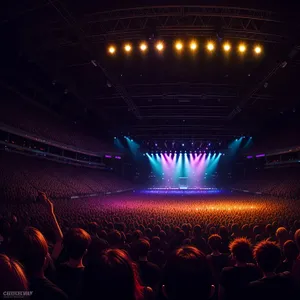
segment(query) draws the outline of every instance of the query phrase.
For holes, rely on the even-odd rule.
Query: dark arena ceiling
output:
[[[1,88],[10,89],[20,94],[37,99],[58,112],[74,117],[84,117],[97,128],[110,132],[111,136],[129,135],[141,141],[157,140],[202,140],[221,141],[244,135],[251,135],[259,131],[267,120],[283,112],[294,110],[299,107],[300,33],[300,18],[298,9],[278,6],[246,8],[227,5],[220,1],[211,1],[209,6],[170,5],[151,6],[131,1],[129,9],[119,5],[112,7],[98,1],[31,0],[27,1],[8,1],[8,5],[0,12],[2,41],[1,50]],[[173,42],[179,38],[186,47],[181,55],[176,53]],[[248,46],[246,55],[239,55],[235,49],[240,42],[244,42]],[[196,54],[192,54],[187,45],[193,39],[197,40],[199,48]],[[158,54],[155,48],[157,40],[164,40],[165,48],[164,54]],[[226,56],[221,47],[226,40],[232,44],[232,52]],[[205,49],[208,40],[214,42],[216,50],[209,54]],[[145,55],[138,48],[140,41],[146,41],[149,49]],[[261,55],[253,55],[251,48],[259,43],[263,50]],[[129,55],[125,54],[123,47],[128,41],[134,49]],[[107,48],[113,44],[117,50],[114,55],[109,55]],[[65,96],[58,98],[59,91]]]

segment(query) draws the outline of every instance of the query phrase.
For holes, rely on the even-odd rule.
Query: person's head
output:
[[[161,242],[160,238],[158,236],[154,236],[153,238],[152,236],[151,243],[151,249],[154,250],[158,250],[160,248]]]
[[[88,263],[89,264],[94,262],[92,261],[97,261],[104,250],[108,249],[109,245],[107,241],[98,237],[97,237],[93,239],[88,249],[87,256],[86,256]]]
[[[261,230],[260,226],[256,225],[253,227],[253,233],[254,235],[261,234]]]
[[[90,222],[88,225],[88,229],[90,234],[94,235],[97,234],[99,226],[98,226],[97,222]]]
[[[246,236],[246,238],[249,234],[249,225],[248,224],[244,224],[242,227],[241,232],[242,236]]]
[[[240,234],[239,233],[239,225],[237,224],[232,224],[231,229],[232,233],[236,235]]]
[[[288,261],[295,261],[297,258],[299,254],[299,252],[297,246],[295,242],[291,240],[289,240],[284,243],[283,248],[284,255]]]
[[[231,242],[229,246],[230,251],[237,262],[244,263],[251,261],[252,257],[252,253],[251,244],[249,240],[245,238],[237,238]]]
[[[99,298],[114,300],[125,299],[136,300],[141,298],[142,289],[135,266],[126,252],[118,249],[106,249],[101,255],[98,261],[86,267],[84,282],[84,293],[87,299],[92,299],[96,296]]]
[[[294,239],[298,248],[299,252],[300,250],[300,229],[299,229],[295,232],[294,237]]]
[[[228,231],[227,227],[223,226],[220,226],[219,230],[219,234],[221,237],[221,238],[226,240],[227,239],[229,234]]]
[[[219,234],[214,234],[209,237],[208,242],[209,245],[213,252],[214,251],[218,251],[220,250],[222,241],[221,236],[217,235]]]
[[[266,233],[270,236],[274,234],[274,229],[272,225],[271,224],[267,224],[265,227],[265,229]]]
[[[108,242],[111,247],[119,247],[121,245],[122,241],[122,237],[119,231],[115,230],[112,231],[108,234],[107,239]]]
[[[84,230],[80,228],[73,228],[68,231],[64,237],[64,239],[63,243],[67,253],[70,259],[79,260],[77,259],[82,259],[83,257],[87,252],[89,246],[91,242],[91,238],[89,234]]]
[[[281,259],[281,251],[279,247],[273,242],[265,241],[261,242],[255,246],[254,251],[254,257],[258,265],[263,272],[266,273],[270,272],[274,272],[280,263]]]
[[[197,237],[201,236],[202,232],[202,229],[200,225],[195,225],[193,230],[195,238],[196,237]]]
[[[212,272],[204,254],[195,247],[187,246],[178,249],[169,256],[165,268],[165,275],[164,279],[163,292],[168,299],[172,300],[195,299],[205,300],[210,298],[214,292],[214,287],[212,284]]]
[[[215,233],[217,232],[215,227],[211,227],[209,230],[209,235],[217,234]]]
[[[136,249],[138,257],[147,257],[148,253],[148,252],[150,249],[150,242],[149,244],[148,240],[144,239],[139,239],[136,246]]]
[[[18,232],[12,237],[10,245],[10,249],[13,257],[15,257],[25,268],[26,273],[30,276],[39,273],[43,272],[46,263],[46,259],[48,252],[48,246],[46,241],[42,233],[37,229],[33,227],[28,227],[23,230]]]
[[[5,255],[1,254],[0,255],[0,295],[3,295],[3,292],[8,291],[27,291],[28,289],[28,282],[22,267],[18,262],[12,259]]]
[[[276,232],[276,236],[279,242],[283,243],[288,240],[289,236],[288,231],[287,232],[286,228],[282,227],[279,227]]]

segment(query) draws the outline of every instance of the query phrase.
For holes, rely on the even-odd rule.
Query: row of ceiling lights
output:
[[[182,52],[186,46],[193,52],[197,51],[199,47],[198,41],[194,40],[190,41],[188,45],[186,45],[181,41],[179,40],[174,43],[174,47],[177,52]],[[237,51],[241,54],[245,54],[250,46],[245,43],[246,42],[242,42],[237,45]],[[166,47],[166,43],[163,41],[159,41],[154,44],[154,48],[159,52],[163,52]],[[215,41],[208,41],[205,46],[206,50],[209,52],[215,51],[217,47]],[[223,42],[222,47],[223,51],[229,53],[233,48],[230,42]],[[133,50],[133,45],[130,43],[124,43],[123,47],[124,52],[130,54]],[[252,48],[254,54],[257,55],[261,54],[263,49],[261,45],[253,45]],[[112,55],[116,54],[118,48],[114,45],[108,45],[108,54]],[[146,52],[149,47],[148,43],[144,42],[139,43],[139,48],[141,52]]]

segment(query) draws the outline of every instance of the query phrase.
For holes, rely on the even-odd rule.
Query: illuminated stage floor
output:
[[[192,195],[211,194],[217,194],[221,192],[219,189],[215,188],[151,188],[143,190],[137,192],[143,194],[147,194],[166,195]]]

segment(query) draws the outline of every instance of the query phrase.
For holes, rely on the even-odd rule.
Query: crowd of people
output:
[[[50,201],[46,194],[40,192],[37,203],[14,204],[10,203],[1,205],[0,232],[0,294],[12,297],[19,295],[33,299],[133,299],[169,299],[173,300],[194,299],[298,299],[300,280],[300,209],[296,200],[282,200],[265,196],[254,196],[229,193],[220,195],[186,196],[151,196],[127,194],[102,198],[60,199]]]
[[[94,152],[107,151],[113,150],[113,148],[110,144],[93,137],[90,133],[82,131],[81,127],[72,122],[67,122],[61,118],[55,116],[53,112],[48,111],[38,106],[33,105],[25,101],[17,99],[12,96],[1,108],[0,112],[1,122],[4,124],[23,131],[45,140],[61,143],[66,146],[71,146],[80,149]],[[15,110],[17,106],[19,110]]]
[[[251,192],[259,192],[270,195],[278,197],[291,198],[300,198],[300,175],[299,168],[286,168],[262,170],[256,173],[249,176],[251,178],[242,179],[235,183],[232,187],[238,189],[243,190],[247,190]]]
[[[99,193],[112,192],[131,188],[132,184],[111,172],[95,169],[83,167],[79,167],[36,158],[8,152],[1,151],[0,160],[1,167],[0,172],[0,180],[1,184],[0,195],[2,201],[17,201],[21,202],[35,199],[38,190],[44,190],[52,198],[62,198],[80,195],[87,195],[95,193]]]

